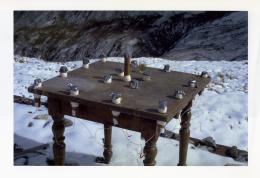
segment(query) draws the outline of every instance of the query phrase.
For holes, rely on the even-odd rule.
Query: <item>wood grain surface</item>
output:
[[[116,74],[115,68],[122,68],[125,66],[121,63],[109,62],[104,63],[100,61],[95,63],[91,64],[89,69],[81,68],[73,70],[75,71],[68,72],[68,78],[63,78],[58,76],[43,82],[42,88],[36,89],[29,87],[28,91],[34,93],[40,94],[49,97],[55,98],[66,101],[74,101],[87,106],[95,106],[112,110],[116,110],[128,114],[144,118],[148,118],[154,120],[160,120],[168,122],[190,102],[199,92],[203,90],[210,81],[210,78],[203,78],[197,75],[173,71],[171,72],[163,72],[162,70],[153,68],[146,68],[146,71],[151,73],[152,79],[151,81],[142,81],[142,74],[138,72],[131,72],[132,79],[139,80],[140,85],[140,89],[131,89],[128,83]],[[123,97],[122,104],[118,105],[113,104],[110,99],[110,94],[113,92],[121,92]],[[162,114],[157,111],[159,100],[166,100],[168,103],[168,111],[166,114]],[[67,85],[69,82],[79,87],[79,96],[69,96],[69,88]],[[182,100],[175,99],[173,96],[176,90],[183,90],[186,94]],[[112,84],[107,84],[103,83],[103,76],[110,73],[113,77]],[[189,80],[197,80],[197,88],[192,88],[187,86]]]

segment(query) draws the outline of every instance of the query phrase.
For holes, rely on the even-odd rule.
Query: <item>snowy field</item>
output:
[[[202,95],[196,98],[192,109],[191,132],[191,136],[202,139],[209,136],[213,137],[217,144],[223,144],[229,146],[237,146],[239,149],[248,150],[248,77],[248,66],[247,61],[230,62],[226,61],[173,61],[156,58],[136,58],[137,61],[146,63],[149,67],[162,68],[164,64],[170,64],[173,70],[198,74],[206,70],[212,78],[212,82],[205,90]],[[83,165],[98,165],[94,163],[95,156],[102,156],[103,150],[102,142],[103,134],[103,125],[66,116],[65,117],[73,122],[72,126],[66,128],[65,135],[67,161]],[[43,143],[49,143],[53,140],[51,131],[52,121],[50,117],[39,120],[33,118],[38,115],[47,114],[47,110],[43,105],[37,112],[33,106],[18,104],[14,103],[14,120],[15,142],[19,144],[24,148],[28,148]],[[15,56],[14,69],[14,95],[24,96],[33,99],[32,94],[28,93],[27,87],[30,86],[35,78],[39,78],[45,80],[58,75],[59,67],[65,63],[59,63],[45,62],[39,59]],[[113,157],[110,165],[143,165],[140,156],[144,143],[140,138],[140,133],[135,132],[113,127],[112,139],[113,149]],[[230,158],[219,156],[189,145],[187,164],[197,166],[197,165],[204,166],[233,164],[248,165],[245,163],[237,162]],[[165,165],[176,166],[178,162],[178,142],[174,140],[159,138],[157,143],[158,153],[156,159],[158,165]],[[31,157],[28,164],[39,165],[46,165],[46,155]],[[179,120],[173,119],[166,127],[167,129],[178,133],[179,128]],[[68,62],[66,64],[71,71],[83,65],[80,61]],[[123,58],[116,58],[110,57],[108,61],[123,62]],[[47,157],[52,158],[51,148],[46,151]],[[22,164],[23,160],[21,158],[14,163],[18,165]],[[91,62],[98,61],[94,58]],[[46,101],[46,98],[41,99]]]

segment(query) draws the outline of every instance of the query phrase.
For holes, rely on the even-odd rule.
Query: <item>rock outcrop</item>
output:
[[[33,57],[38,57],[50,61],[63,61],[80,60],[85,57],[94,58],[98,57],[102,55],[109,56],[122,56],[127,51],[131,53],[133,57],[147,56],[160,57],[176,60],[246,60],[248,48],[248,16],[247,12],[232,12],[224,11],[222,12],[206,11],[109,11],[14,11],[14,53],[18,55]]]

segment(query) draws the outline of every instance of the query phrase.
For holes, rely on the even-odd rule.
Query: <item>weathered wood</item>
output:
[[[131,64],[130,66],[131,61],[130,56],[128,53],[125,53],[124,58],[124,76],[126,76],[130,75],[131,69]]]
[[[179,147],[179,161],[178,166],[186,166],[186,162],[187,156],[188,147],[190,132],[189,128],[190,126],[191,113],[192,101],[183,109],[183,110],[181,114],[181,127],[179,132],[180,136]]]
[[[145,146],[143,151],[145,158],[143,161],[144,165],[147,166],[153,166],[157,163],[156,162],[155,158],[157,154],[157,150],[156,143],[158,139],[160,130],[156,122],[150,122],[146,124],[148,125],[144,125],[142,126],[143,130],[141,132],[141,136],[144,138],[145,142]]]
[[[112,157],[113,152],[112,151],[111,136],[112,138],[112,126],[107,124],[105,124],[104,127],[104,150],[103,155],[105,159],[105,162],[108,163],[109,163]]]
[[[59,100],[51,98],[48,98],[48,103],[49,107],[48,109],[49,113],[52,117],[54,122],[53,121],[52,131],[54,136],[53,139],[54,143],[53,145],[53,149],[54,159],[55,165],[64,165],[65,161],[65,148],[66,146],[64,142],[65,139],[64,134],[65,129],[64,118],[64,114],[62,114],[61,107],[61,103]]]
[[[65,128],[63,119],[60,119],[64,117],[62,116],[52,116],[54,121],[52,128],[53,134],[54,135],[53,140],[54,140],[53,149],[55,165],[64,165],[65,161],[65,150],[66,144],[65,146],[64,140],[65,138],[63,134],[64,134]]]
[[[159,134],[159,127],[156,121],[161,121],[168,122],[182,110],[186,109],[190,102],[209,82],[211,78],[203,78],[196,75],[179,72],[164,72],[158,69],[146,68],[147,72],[152,74],[152,80],[148,82],[142,80],[142,74],[135,72],[131,74],[131,78],[140,81],[140,89],[132,90],[114,71],[115,68],[122,68],[123,64],[111,62],[97,62],[90,65],[90,69],[80,68],[68,73],[68,77],[55,77],[44,82],[42,87],[36,89],[29,87],[27,91],[48,97],[48,104],[49,114],[53,117],[54,123],[53,127],[54,139],[54,153],[55,163],[59,165],[64,163],[65,146],[63,133],[64,129],[63,115],[72,115],[71,102],[78,103],[78,107],[74,109],[73,116],[105,124],[105,128],[108,128],[107,133],[105,130],[105,145],[104,154],[105,160],[110,160],[112,155],[111,138],[111,130],[109,127],[114,126],[136,131],[141,132],[142,137],[146,140],[144,151],[145,156],[144,165],[155,165],[155,159],[157,152],[156,144]],[[181,138],[180,145],[180,161],[179,165],[186,165],[186,160],[189,131],[188,129],[190,117],[190,112],[183,113],[182,122],[182,127],[180,131]],[[110,94],[113,92],[120,92],[123,98],[122,102],[119,106],[111,102]],[[79,87],[79,95],[75,96],[71,96],[67,85],[68,81]],[[164,114],[158,112],[158,102],[163,99],[167,101],[168,112]],[[181,90],[186,93],[183,99],[179,100],[172,96],[176,90]],[[113,80],[112,84],[105,84],[102,79],[105,74],[109,74],[113,75]],[[187,85],[189,80],[197,80],[197,87],[188,87]],[[120,112],[114,121],[112,111]]]
[[[30,105],[34,105],[34,100],[32,99],[21,96],[15,95],[13,96],[14,98],[14,102],[16,103]],[[41,102],[41,105],[45,105],[43,106],[48,107],[48,104],[45,102]]]
[[[118,123],[116,126],[113,121],[112,111],[105,107],[101,106],[98,107],[89,105],[88,106],[81,104],[80,104],[77,110],[76,117],[83,119],[92,121],[104,124],[106,124],[121,128],[126,128],[129,130],[140,132],[146,128],[142,128],[142,126],[146,126],[150,122],[155,122],[156,124],[156,121],[142,118],[142,117],[130,115],[121,112],[117,118]],[[66,101],[67,102],[61,102],[60,106],[61,108],[61,112],[65,115],[71,115],[71,108],[72,110],[70,103]]]
[[[157,149],[156,144],[158,137],[156,138],[152,137],[154,138],[149,139],[151,140],[145,139],[145,142],[146,140],[145,146],[143,151],[145,156],[145,158],[143,162],[144,164],[144,166],[154,166],[156,163],[155,158],[157,154]]]
[[[202,146],[204,151],[208,151],[211,153],[216,154],[221,156],[230,157],[237,161],[243,162],[247,162],[248,156],[248,152],[244,150],[238,149],[237,148],[238,155],[236,156],[229,154],[229,149],[230,151],[233,147],[228,146],[219,144],[216,144],[216,146],[214,149],[212,146],[208,145],[200,139],[192,137],[189,137],[189,143],[199,148]],[[167,130],[165,130],[165,132],[160,134],[160,137],[177,140],[179,141],[180,139],[180,135],[171,131]],[[204,149],[205,147],[208,149]]]
[[[96,106],[103,106],[111,110],[113,109],[132,115],[134,110],[136,116],[140,116],[144,118],[148,118],[154,120],[160,120],[168,122],[182,109],[187,105],[189,101],[209,83],[210,79],[208,78],[203,78],[197,75],[189,74],[175,71],[166,73],[158,69],[150,68],[145,69],[153,76],[151,81],[142,81],[142,74],[135,72],[131,73],[132,79],[139,80],[140,89],[136,90],[131,89],[114,71],[115,68],[121,68],[123,64],[111,62],[101,63],[103,62],[98,62],[91,64],[89,69],[80,68],[73,71],[69,72],[67,78],[56,77],[43,82],[43,87],[38,89],[28,88],[29,92],[36,93],[50,97],[54,97],[64,101],[74,101],[82,104]],[[110,95],[114,91],[122,93],[123,99],[121,105],[116,105],[111,102]],[[79,87],[80,93],[78,96],[73,96],[69,95],[69,91],[67,86],[67,82],[71,82]],[[166,100],[168,104],[168,111],[166,114],[162,114],[157,111],[158,105],[158,101],[164,99]],[[182,100],[175,99],[173,96],[175,90],[183,90],[186,94]],[[113,75],[113,80],[112,84],[107,84],[103,83],[102,78],[105,74],[109,74]],[[197,88],[192,88],[187,86],[189,80],[197,80]]]
[[[29,153],[34,153],[38,151],[38,150],[47,149],[49,146],[49,144],[41,144],[43,145],[39,145],[34,147],[19,151],[14,150],[14,160],[18,159]]]
[[[112,149],[111,139],[112,135],[112,126],[108,124],[104,124],[104,137],[103,141],[104,145],[103,157],[98,157],[96,158],[96,162],[99,163],[109,164],[109,163],[111,159],[113,154]]]

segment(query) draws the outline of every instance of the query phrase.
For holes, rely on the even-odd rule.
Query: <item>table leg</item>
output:
[[[111,139],[112,135],[112,126],[107,124],[104,124],[104,140],[103,138],[104,146],[103,157],[97,157],[96,160],[97,163],[102,163],[109,164],[109,163],[111,159],[113,154],[112,149]]]
[[[186,162],[187,156],[188,147],[190,132],[189,128],[190,126],[191,113],[192,101],[191,101],[183,110],[181,114],[182,115],[181,120],[181,127],[179,131],[180,136],[179,147],[179,161],[178,166],[186,166]]]
[[[54,137],[53,138],[54,141],[53,148],[54,159],[55,165],[64,165],[65,159],[65,150],[66,144],[65,146],[64,139],[65,139],[64,134],[63,136],[65,130],[64,121],[64,115],[52,115],[53,120],[54,122],[52,128],[53,133]]]
[[[109,163],[111,159],[113,154],[112,149],[111,139],[112,135],[112,126],[110,125],[104,124],[104,150],[103,155],[106,163]]]
[[[144,135],[145,142],[145,146],[143,151],[145,158],[143,162],[144,164],[144,166],[154,166],[156,163],[155,158],[157,154],[157,150],[156,143],[158,139],[159,134],[158,134],[156,130],[153,134],[149,134],[145,136]]]

